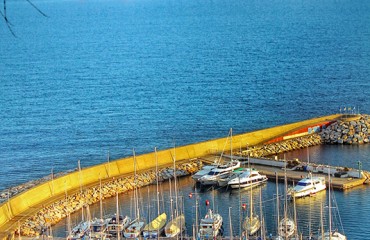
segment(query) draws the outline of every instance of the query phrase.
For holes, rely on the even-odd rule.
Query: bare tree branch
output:
[[[0,11],[0,14],[5,21],[6,24],[9,30],[14,37],[17,37],[12,29],[12,25],[13,26],[9,20],[8,21],[6,10],[6,0],[3,0],[3,12]],[[43,16],[48,18],[48,16],[43,12],[35,5],[29,0],[26,0],[29,4],[39,12]]]
[[[11,27],[12,24],[11,24],[7,18],[6,13],[6,0],[4,0],[3,6],[4,8],[4,15],[0,10],[0,13],[4,19],[9,30],[14,37],[16,37],[15,33],[14,32]]]
[[[11,27],[11,23],[10,23],[5,15],[0,11],[1,16],[3,17],[9,30],[14,37],[17,37]]]
[[[45,17],[49,17],[44,13],[35,5],[29,0],[25,0],[33,7],[41,14]]]

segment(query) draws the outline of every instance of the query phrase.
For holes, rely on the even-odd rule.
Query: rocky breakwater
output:
[[[114,196],[118,193],[121,193],[133,190],[136,183],[136,187],[142,187],[156,182],[156,174],[154,170],[150,170],[145,172],[137,174],[136,178],[132,175],[127,177],[117,178],[103,182],[102,187],[98,186],[86,189],[80,192],[70,195],[66,192],[66,197],[48,206],[46,206],[39,211],[33,216],[28,218],[25,222],[21,224],[20,231],[21,235],[31,237],[39,236],[41,231],[46,227],[54,225],[70,214],[79,210],[85,206],[90,205],[99,201],[100,201],[100,194],[104,200],[104,198],[108,198]],[[176,165],[176,176],[183,176],[195,173],[201,168],[201,161],[189,161],[188,163],[184,163]],[[159,170],[158,175],[161,181],[174,177],[174,172],[172,168],[164,168]],[[18,230],[14,230],[15,237],[18,235]]]
[[[324,130],[320,134],[322,138],[324,143],[329,144],[358,144],[369,143],[370,139],[370,129],[369,131],[370,123],[370,119],[369,115],[362,115],[356,120],[351,120],[349,121],[345,119],[337,121],[329,126]]]
[[[290,151],[298,149],[306,148],[312,146],[318,145],[322,143],[320,135],[316,134],[312,134],[300,137],[290,139],[274,143],[266,144],[258,146],[251,147],[245,150],[238,154],[242,156],[249,156],[254,158],[258,158],[271,156]]]

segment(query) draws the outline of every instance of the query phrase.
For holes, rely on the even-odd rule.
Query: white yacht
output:
[[[236,178],[240,175],[245,171],[248,169],[242,168],[237,168],[230,173],[222,176],[218,178],[217,182],[218,186],[223,187],[227,186],[229,181],[232,179]]]
[[[297,198],[302,197],[309,196],[326,189],[325,178],[323,177],[316,177],[311,175],[313,174],[309,174],[306,178],[300,180],[294,188],[291,188],[288,193],[288,198]]]
[[[219,166],[213,169],[207,174],[200,178],[199,181],[202,185],[213,185],[218,183],[218,179],[223,176],[226,175],[230,174],[233,170],[240,167],[240,162],[236,160],[232,160],[226,164],[222,165]]]
[[[265,176],[267,175],[261,175],[257,170],[251,169],[249,169],[245,171],[237,177],[233,179],[228,182],[228,186],[229,186],[234,189],[240,188],[244,188],[254,186],[260,185],[266,182],[269,179]]]
[[[207,213],[203,219],[201,219],[200,224],[199,234],[198,234],[200,239],[213,239],[217,237],[218,235],[222,234],[222,229],[223,219],[221,215],[213,213],[212,209],[208,209]]]
[[[197,182],[199,182],[199,179],[207,174],[212,170],[218,166],[219,165],[213,164],[211,165],[209,165],[203,166],[201,170],[197,172],[193,175],[192,176],[193,179]]]

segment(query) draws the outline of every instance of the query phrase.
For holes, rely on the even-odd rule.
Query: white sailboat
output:
[[[139,205],[138,198],[138,192],[136,178],[136,159],[135,152],[133,149],[134,167],[135,184],[134,191],[134,209],[135,217],[134,219],[124,231],[124,237],[127,238],[137,238],[141,233],[144,227],[145,223],[141,218],[140,215]]]
[[[165,227],[165,236],[168,237],[175,237],[181,234],[185,231],[186,227],[185,226],[185,216],[182,210],[179,209],[178,204],[177,187],[176,164],[175,151],[174,154],[173,161],[174,175],[174,179],[175,199],[175,212],[174,214],[173,207],[173,201],[171,191],[171,185],[170,188],[170,192],[171,212],[171,221],[169,221]]]
[[[89,235],[90,239],[99,240],[103,240],[107,238],[107,232],[106,234],[108,222],[112,219],[111,218],[105,219],[103,217],[102,195],[102,188],[101,179],[100,181],[99,201],[100,203],[100,214],[99,218],[93,218],[95,219],[91,220],[90,227],[90,231]]]
[[[161,234],[165,226],[167,221],[167,217],[166,213],[160,213],[159,194],[159,188],[158,183],[159,185],[158,176],[158,164],[157,151],[155,147],[156,170],[156,182],[157,210],[157,217],[144,227],[143,232],[143,237],[146,238],[158,238]]]
[[[107,224],[107,233],[118,238],[121,237],[122,233],[122,231],[126,229],[129,224],[131,220],[128,216],[123,217],[119,212],[119,208],[118,193],[116,193],[116,214],[112,216],[109,220]]]
[[[276,239],[288,239],[292,237],[295,234],[296,230],[296,226],[295,221],[288,217],[287,210],[288,212],[287,205],[287,181],[286,170],[286,166],[285,164],[284,173],[284,179],[285,195],[284,200],[285,198],[284,207],[284,218],[281,220],[280,221],[278,225],[278,238]],[[285,160],[285,155],[284,158]]]
[[[253,235],[257,233],[257,232],[261,227],[261,223],[258,215],[255,215],[253,211],[253,193],[252,188],[251,186],[250,193],[250,202],[249,200],[250,210],[249,215],[245,217],[243,224],[243,229],[248,233],[246,234]]]
[[[329,226],[329,230],[326,232],[323,231],[323,226],[322,228],[322,232],[321,236],[318,237],[318,240],[347,240],[347,237],[343,234],[341,233],[337,230],[332,230],[333,226],[332,225],[332,209],[331,188],[331,184],[330,169],[329,167],[328,176],[329,188],[328,195],[328,199],[329,205],[328,203]],[[343,233],[343,229],[342,227],[342,231]],[[324,222],[320,223],[323,224],[323,223]]]

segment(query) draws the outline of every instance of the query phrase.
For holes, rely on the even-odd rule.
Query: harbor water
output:
[[[245,0],[228,1],[224,0],[104,0],[81,1],[75,0],[36,0],[31,1],[49,17],[43,17],[26,1],[6,1],[7,16],[17,37],[13,37],[4,21],[0,19],[0,190],[57,172],[75,169],[80,159],[82,168],[107,161],[107,156],[114,159],[131,155],[134,147],[137,154],[153,151],[154,147],[161,149],[227,136],[230,127],[236,134],[340,112],[355,112],[370,113],[370,103],[368,96],[370,69],[370,21],[369,16],[370,6],[366,0],[345,1]],[[368,203],[370,194],[366,187],[335,193],[348,239],[366,239],[370,234],[365,223],[370,221]],[[363,168],[369,170],[369,145],[351,146],[319,146],[310,149],[310,160],[355,168],[360,160]],[[273,204],[267,200],[273,198],[275,186],[270,182],[262,188],[266,218],[270,223],[269,232],[273,232]],[[217,204],[231,206],[237,215],[239,197],[215,190]],[[184,178],[181,183],[186,197],[189,191],[194,191],[192,182]],[[287,157],[305,159],[306,151],[287,153]],[[306,203],[297,203],[297,211],[308,213]],[[317,204],[311,203],[312,209],[312,220],[317,216]],[[212,194],[208,191],[201,195],[201,203]],[[192,206],[194,200],[188,199],[187,206]],[[107,212],[112,204],[106,202]],[[189,207],[189,217],[194,216]],[[228,212],[221,212],[226,219]],[[229,231],[225,225],[225,235]]]

